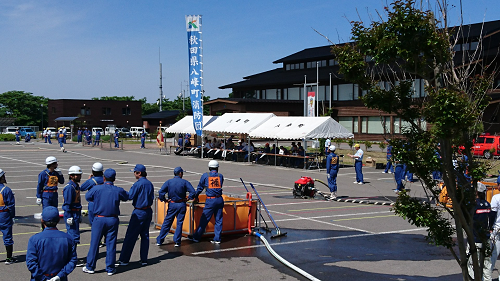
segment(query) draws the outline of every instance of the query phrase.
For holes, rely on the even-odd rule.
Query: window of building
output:
[[[353,131],[351,132],[355,133],[359,133],[359,126],[358,117],[353,117]]]
[[[125,107],[127,108],[122,108],[122,115],[131,115],[131,111],[130,107]]]
[[[385,118],[384,116],[383,128],[384,126],[384,133],[389,134],[391,133],[391,127],[390,129],[391,123],[391,118],[390,116],[386,116]]]
[[[300,69],[304,69],[304,63],[300,63]]]
[[[358,84],[354,84],[353,87],[354,85],[353,94],[354,94],[353,98],[354,100],[358,100],[359,98],[359,88]]]
[[[109,108],[103,107],[102,110],[103,115],[111,115],[111,108]]]
[[[320,66],[322,67],[326,67],[327,65],[327,60],[322,60]]]
[[[401,119],[399,117],[395,117],[394,120],[394,124],[393,122],[394,128],[394,133],[397,134],[401,134]]]
[[[290,70],[290,64],[286,64],[285,66],[287,71]]]
[[[385,122],[383,122],[384,119],[378,116],[371,116],[373,117],[368,117],[367,124],[368,128],[367,129],[368,134],[383,134],[384,132],[384,126],[383,126]]]
[[[56,107],[52,107],[52,113],[56,113]]]
[[[338,86],[338,100],[341,101],[349,100],[353,100],[353,84],[341,84],[339,85]]]
[[[89,107],[81,107],[80,115],[84,116],[87,115],[91,115],[91,111]]]
[[[353,117],[337,117],[339,118],[338,123],[347,129],[348,131],[353,132]]]
[[[266,94],[265,99],[277,99],[277,91],[279,90],[275,89],[266,89],[265,92]]]
[[[471,42],[470,45],[470,50],[476,50],[479,44],[479,42]]]
[[[288,100],[300,100],[300,88],[296,87],[297,88],[288,88],[287,90],[288,96]]]
[[[454,44],[453,51],[455,51],[456,52],[461,51],[461,44],[456,44],[455,46]]]
[[[307,66],[306,64],[307,68],[312,68],[312,62],[307,62]]]

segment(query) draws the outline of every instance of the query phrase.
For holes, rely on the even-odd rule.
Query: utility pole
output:
[[[160,61],[160,48],[159,50],[159,59],[160,75],[160,82],[159,89],[160,93],[159,108],[160,113],[162,110],[162,101],[163,97],[162,82],[162,65]]]

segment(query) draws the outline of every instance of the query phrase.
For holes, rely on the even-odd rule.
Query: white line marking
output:
[[[322,216],[313,217],[305,218],[297,218],[285,219],[275,220],[275,222],[292,221],[300,220],[305,219],[320,219],[324,218],[343,217],[351,216],[366,215],[378,214],[387,213],[392,213],[392,211],[383,211],[379,212],[373,212],[361,213],[343,214],[336,215]]]

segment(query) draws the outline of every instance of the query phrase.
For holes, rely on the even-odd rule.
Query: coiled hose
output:
[[[255,235],[260,238],[260,239],[265,245],[268,251],[278,260],[293,270],[310,280],[316,281],[320,281],[321,280],[317,278],[304,271],[286,260],[276,253],[272,248],[268,242],[260,233],[256,232],[254,232]]]

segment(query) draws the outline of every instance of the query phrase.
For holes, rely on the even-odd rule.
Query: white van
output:
[[[18,128],[19,127],[8,126],[10,127],[6,127],[3,133],[6,134],[10,134],[15,135],[16,131]]]
[[[141,135],[143,129],[145,128],[141,127],[132,127],[131,126],[130,131],[134,137],[140,136],[140,133]]]
[[[92,136],[96,136],[96,132],[99,131],[100,131],[100,134],[103,135],[103,129],[100,127],[93,127],[92,130]]]
[[[118,129],[114,126],[110,126],[112,127],[105,127],[104,132],[105,135],[110,135],[114,134],[116,129]]]

